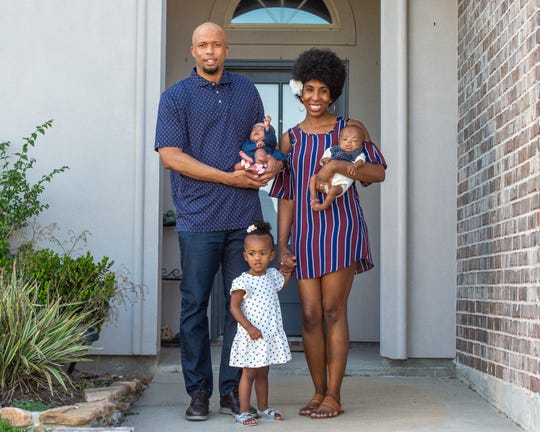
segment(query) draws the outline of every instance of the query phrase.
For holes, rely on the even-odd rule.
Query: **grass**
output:
[[[25,400],[20,400],[14,399],[11,404],[12,407],[19,408],[27,411],[36,412],[41,412],[53,408],[53,405],[47,404],[42,401],[29,399]]]
[[[11,426],[7,421],[8,420],[0,419],[0,432],[18,432],[23,431],[28,429],[22,429],[15,427]]]

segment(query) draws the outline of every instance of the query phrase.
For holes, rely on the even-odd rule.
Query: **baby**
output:
[[[344,194],[354,181],[352,178],[336,173],[330,179],[326,165],[330,160],[341,160],[351,162],[347,169],[349,175],[354,176],[358,168],[364,165],[366,157],[362,151],[365,138],[364,132],[360,127],[353,125],[347,125],[340,132],[338,146],[332,146],[325,151],[320,161],[322,168],[314,175],[310,179],[310,193],[311,197],[310,204],[314,211],[319,211],[326,210],[336,198]],[[317,192],[322,192],[327,195],[321,204],[317,196]]]
[[[242,160],[235,165],[235,170],[242,169],[251,169],[260,175],[265,171],[267,164],[267,156],[270,155],[279,160],[286,161],[286,156],[280,150],[276,148],[277,144],[276,134],[272,126],[270,126],[271,117],[267,115],[263,122],[255,124],[252,129],[249,139],[242,143],[240,154]]]

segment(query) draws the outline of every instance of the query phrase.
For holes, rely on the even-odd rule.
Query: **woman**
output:
[[[359,180],[364,185],[384,181],[386,164],[378,148],[370,141],[368,132],[360,121],[336,116],[328,110],[341,94],[346,74],[344,65],[332,51],[313,48],[299,55],[292,71],[291,87],[305,108],[306,118],[280,138],[280,150],[289,156],[287,167],[276,178],[270,194],[280,199],[278,210],[278,257],[283,271],[293,271],[295,263],[302,317],[303,345],[315,392],[313,397],[298,413],[315,418],[331,418],[343,412],[340,392],[348,356],[349,338],[347,315],[347,302],[355,273],[368,270],[373,267],[365,224],[356,188],[350,188],[325,211],[314,211],[310,206],[309,178],[320,169],[319,161],[326,149],[337,144],[340,130],[347,124],[360,126],[365,135],[364,151],[367,162],[353,175],[346,173],[349,162],[333,160],[327,163],[331,167],[330,176],[337,173]],[[288,247],[290,235],[292,254]]]

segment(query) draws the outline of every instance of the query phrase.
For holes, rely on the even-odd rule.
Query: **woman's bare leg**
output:
[[[355,266],[325,275],[321,279],[322,300],[326,330],[326,348],[328,375],[328,382],[326,396],[332,398],[340,405],[341,387],[346,367],[349,348],[349,331],[347,313],[347,303],[355,273]],[[339,414],[340,408],[335,406],[331,407],[323,403],[312,416],[319,417],[332,417]]]
[[[323,312],[320,279],[304,279],[298,281],[298,289],[300,302],[302,313],[302,330],[303,346],[306,360],[315,389],[315,394],[313,399],[322,399],[326,392],[327,384],[327,372],[325,338],[323,324]],[[300,414],[308,416],[319,403],[309,404],[300,410]]]

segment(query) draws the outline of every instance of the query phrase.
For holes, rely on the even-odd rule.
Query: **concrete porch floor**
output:
[[[451,361],[413,360],[402,362],[393,362],[378,356],[378,344],[362,344],[351,348],[347,369],[342,391],[342,403],[346,413],[334,419],[315,420],[297,415],[298,409],[305,404],[313,392],[303,352],[293,352],[293,360],[285,365],[270,367],[269,405],[283,411],[285,418],[283,422],[258,422],[257,431],[292,430],[298,432],[335,430],[344,431],[368,431],[393,432],[397,431],[454,432],[518,432],[522,429],[454,377]],[[122,426],[133,426],[136,432],[157,431],[207,431],[212,432],[241,431],[243,427],[235,423],[233,417],[219,414],[219,396],[216,390],[211,399],[211,415],[206,422],[190,422],[183,418],[190,399],[185,392],[180,364],[179,347],[162,348],[158,369],[151,384],[131,409],[133,414],[128,416]],[[217,377],[217,362],[221,348],[217,345],[212,347],[215,379]]]

